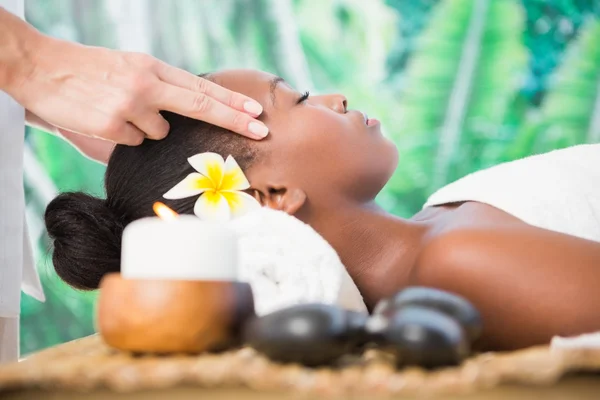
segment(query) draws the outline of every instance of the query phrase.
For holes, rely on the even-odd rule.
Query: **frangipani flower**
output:
[[[188,161],[197,172],[192,173],[162,196],[167,199],[180,199],[200,195],[195,204],[194,211],[195,215],[204,220],[215,221],[225,221],[239,216],[253,209],[260,208],[260,204],[254,197],[242,191],[249,188],[250,184],[240,167],[232,156],[228,156],[226,162],[220,154],[208,152],[189,157]]]

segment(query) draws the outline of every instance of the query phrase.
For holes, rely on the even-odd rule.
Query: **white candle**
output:
[[[181,215],[174,220],[163,220],[157,217],[144,218],[133,222],[126,227],[123,234],[121,264],[121,273],[124,278],[147,279],[202,280],[222,280],[237,281],[238,243],[236,234],[231,230],[222,226],[202,221],[195,216]]]

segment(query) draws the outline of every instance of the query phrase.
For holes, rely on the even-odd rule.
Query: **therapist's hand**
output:
[[[12,84],[5,90],[28,110],[52,126],[73,132],[129,145],[139,145],[145,138],[160,139],[166,136],[170,126],[159,114],[159,110],[165,110],[215,124],[254,139],[260,139],[267,135],[268,129],[264,124],[254,118],[262,113],[261,105],[249,97],[231,91],[187,72],[168,65],[148,55],[85,46],[48,37],[36,32],[28,45],[27,55],[20,64],[20,73],[15,75]]]

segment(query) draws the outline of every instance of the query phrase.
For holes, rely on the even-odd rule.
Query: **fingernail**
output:
[[[248,130],[255,135],[260,136],[258,137],[262,138],[266,137],[269,131],[266,125],[263,124],[258,122],[250,122],[248,126]]]
[[[262,107],[259,103],[251,101],[246,101],[243,106],[244,110],[250,113],[255,115],[259,115],[263,112],[263,108]]]

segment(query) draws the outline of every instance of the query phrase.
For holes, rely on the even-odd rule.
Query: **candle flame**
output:
[[[173,220],[178,218],[178,214],[173,210],[166,205],[160,202],[155,202],[153,205],[153,210],[158,217],[164,220]]]

